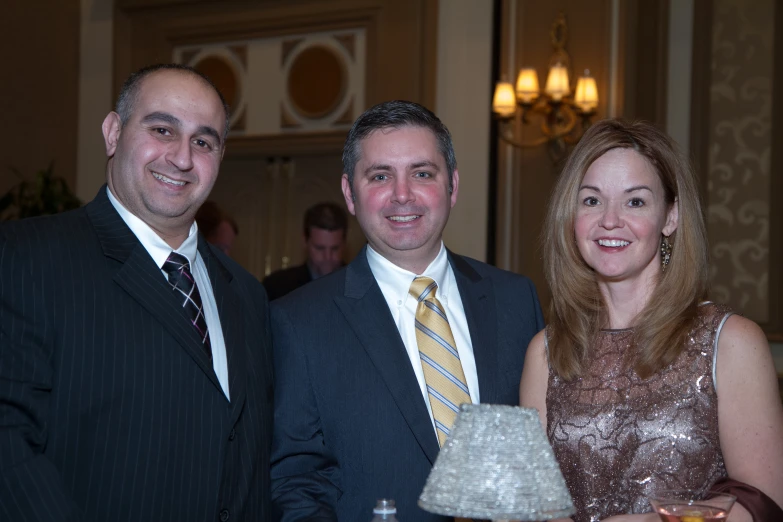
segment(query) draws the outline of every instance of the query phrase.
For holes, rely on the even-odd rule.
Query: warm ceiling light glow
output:
[[[598,105],[598,96],[596,82],[594,78],[590,76],[589,70],[585,70],[585,75],[579,78],[577,85],[574,99],[574,103],[579,107],[582,112],[587,113],[594,111]]]
[[[539,86],[537,73],[534,68],[521,68],[516,83],[516,94],[520,103],[532,103],[539,95]]]
[[[513,87],[510,82],[497,82],[492,105],[493,111],[501,117],[506,118],[512,116],[516,110],[516,101]]]
[[[545,92],[551,97],[553,101],[559,101],[570,93],[568,72],[565,66],[558,63],[550,68],[546,83]]]

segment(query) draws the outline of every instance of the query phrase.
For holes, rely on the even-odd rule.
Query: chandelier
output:
[[[565,48],[568,36],[568,28],[564,14],[560,13],[556,18],[549,33],[554,52],[551,58],[544,91],[540,91],[537,71],[529,66],[521,68],[514,86],[504,79],[497,83],[493,98],[492,111],[501,122],[500,139],[514,147],[525,148],[548,145],[550,155],[555,161],[563,157],[569,144],[576,143],[590,124],[598,105],[598,94],[596,82],[587,69],[578,79],[572,96],[570,78],[571,60]],[[531,124],[531,117],[535,114],[539,115],[541,137],[525,141],[515,136],[518,125],[514,124],[518,118],[524,124]]]

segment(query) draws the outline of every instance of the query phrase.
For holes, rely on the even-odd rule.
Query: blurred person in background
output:
[[[344,262],[343,257],[345,249],[348,222],[346,213],[341,206],[330,202],[322,202],[307,209],[304,218],[303,240],[306,253],[306,260],[304,264],[290,268],[282,269],[272,273],[263,280],[263,284],[267,291],[270,301],[281,297],[313,280],[333,272],[343,266]]]

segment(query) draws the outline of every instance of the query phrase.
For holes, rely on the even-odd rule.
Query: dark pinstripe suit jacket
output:
[[[267,299],[258,281],[199,237],[198,247],[208,269],[226,342],[231,402],[223,395],[211,364],[164,277],[145,249],[113,208],[103,188],[87,207],[61,215],[17,222],[0,226],[0,520],[179,521],[270,520],[269,450],[272,414],[272,369],[270,357]]]

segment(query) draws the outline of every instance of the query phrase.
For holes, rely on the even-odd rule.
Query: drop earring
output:
[[[661,246],[660,245],[661,254],[661,258],[662,272],[665,272],[667,267],[671,261],[672,246],[667,235],[662,235]]]

